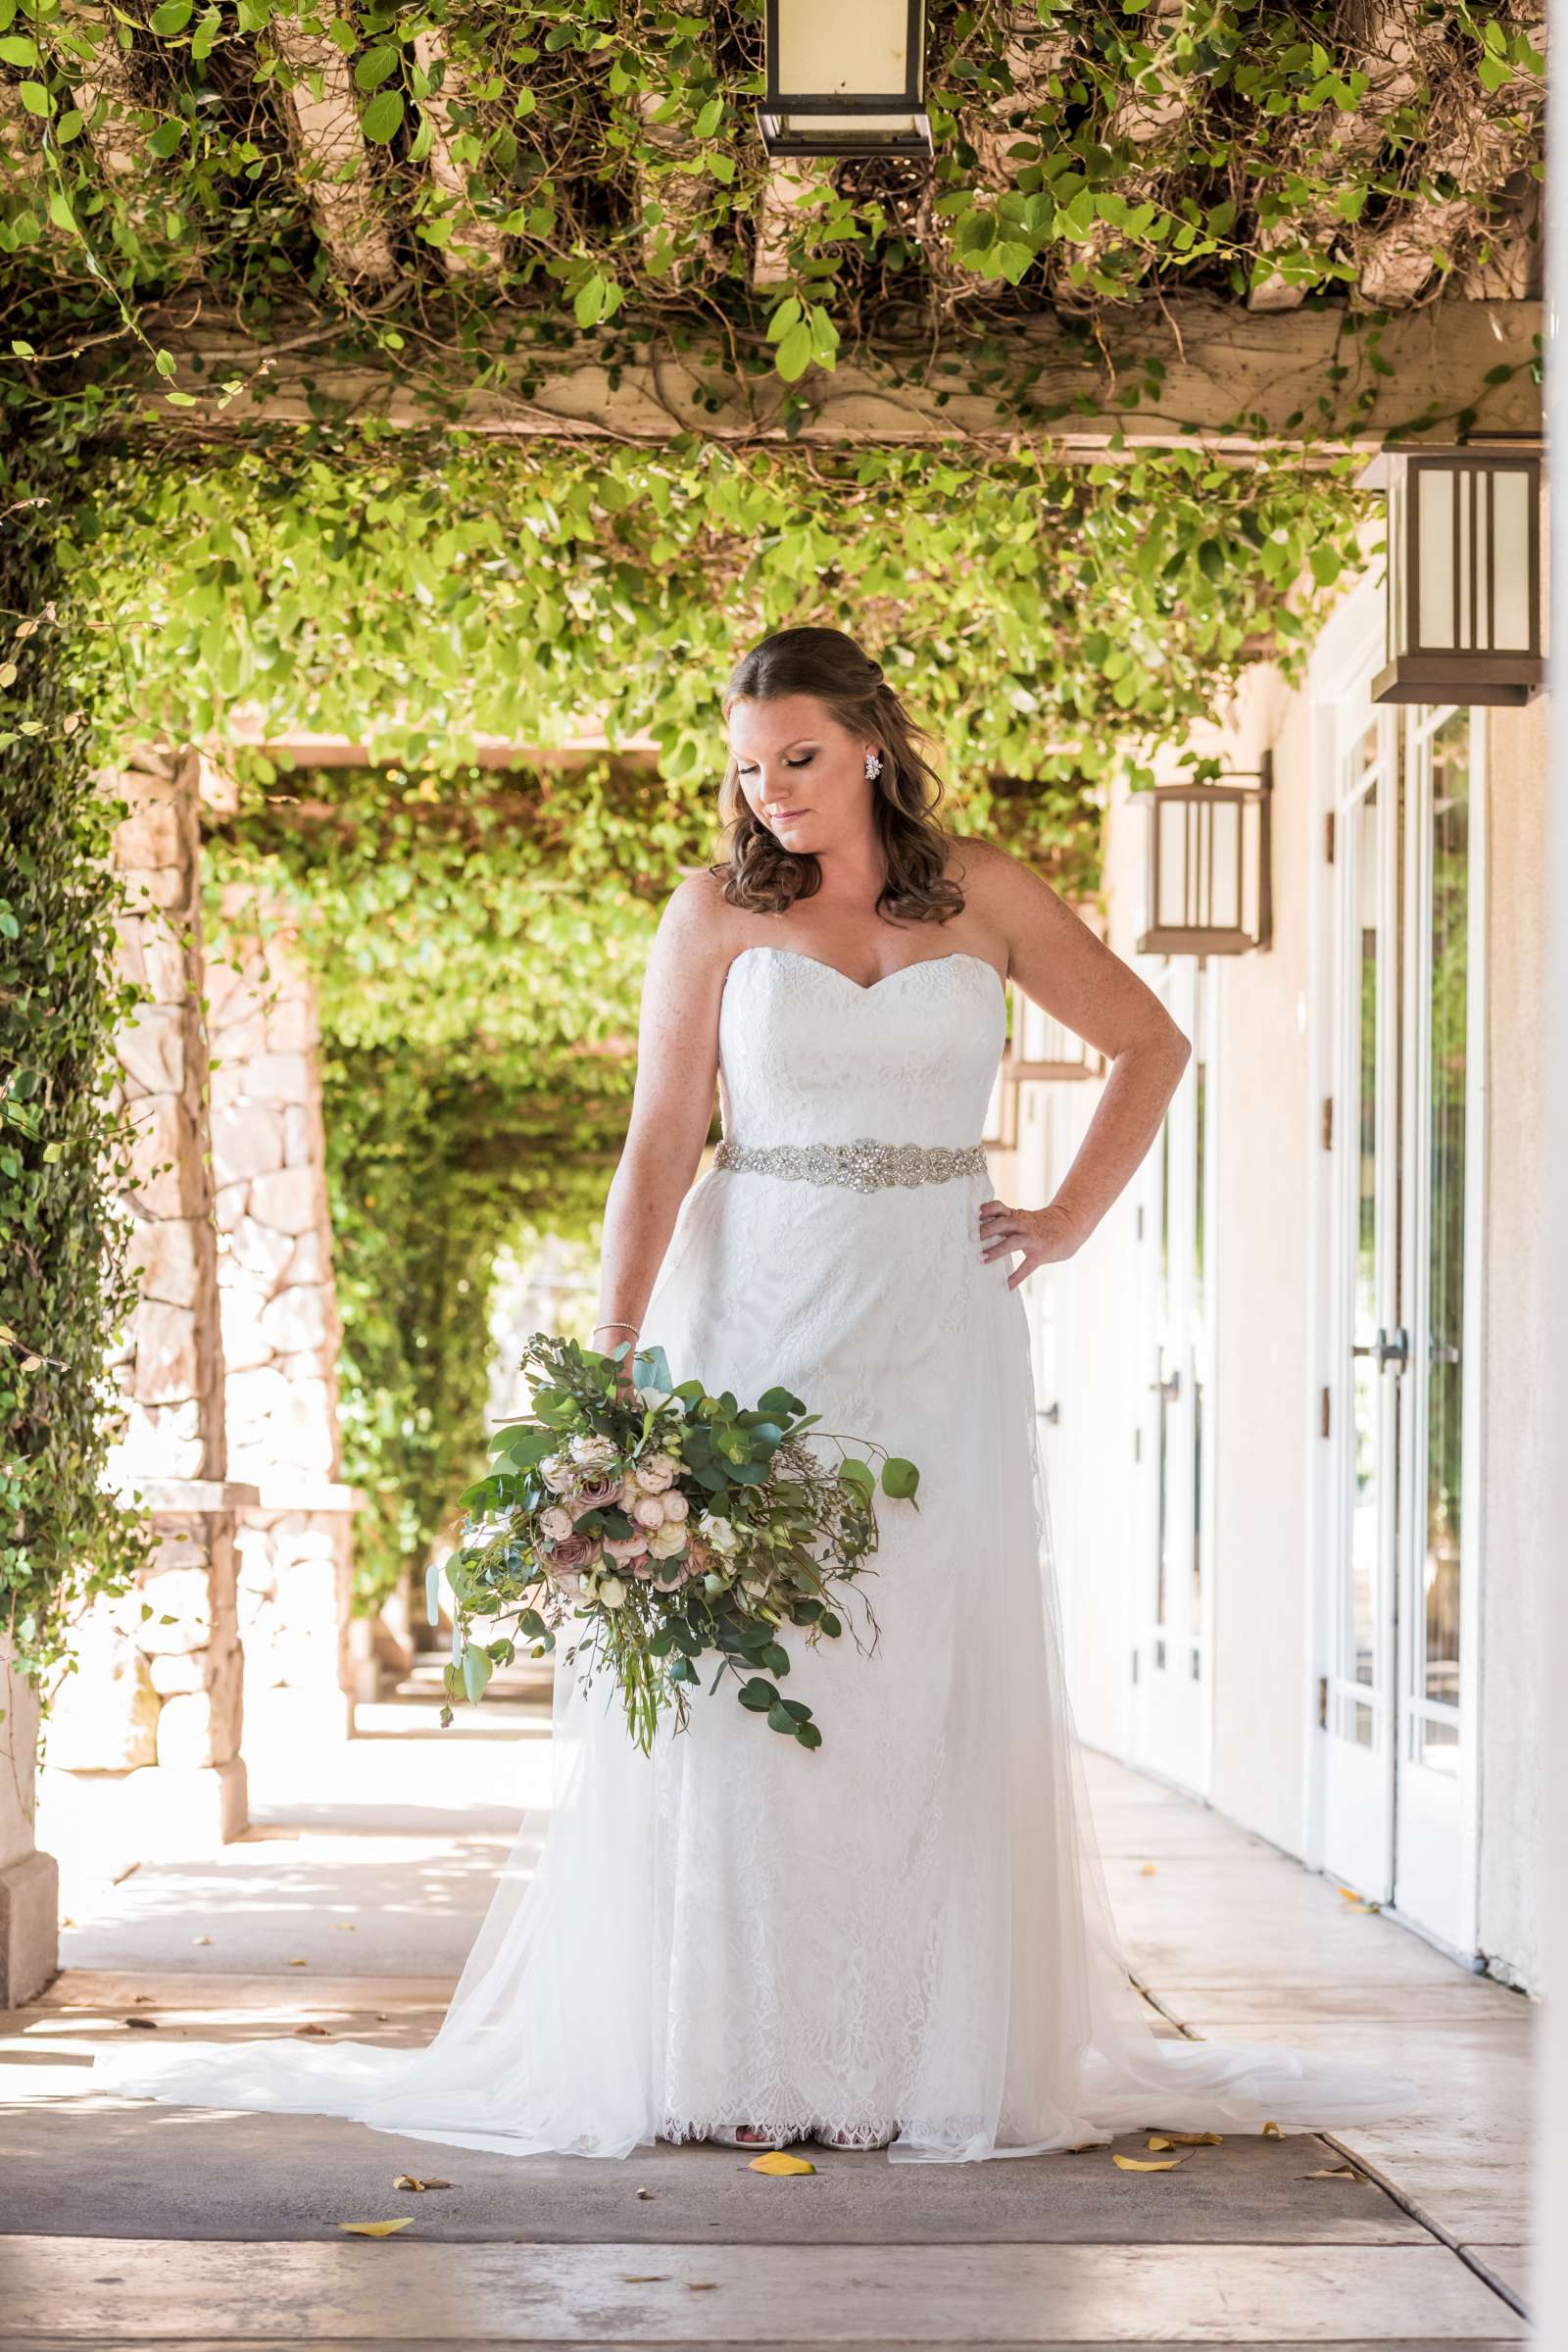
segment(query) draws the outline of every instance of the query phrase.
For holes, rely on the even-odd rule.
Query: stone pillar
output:
[[[0,1651],[0,2010],[20,2008],[52,1980],[58,1969],[58,1868],[53,1856],[34,1847],[34,1754],[38,1710],[33,1687],[12,1671]]]
[[[223,910],[232,934],[225,960],[209,964],[213,1151],[230,1470],[261,1493],[240,1530],[239,1603],[248,1719],[254,1726],[353,1729],[352,1514],[364,1497],[341,1482],[336,1361],[341,1333],[333,1276],[315,985],[284,910],[237,889]]]
[[[196,757],[143,752],[108,782],[130,808],[115,834],[114,858],[127,881],[130,910],[119,920],[121,969],[151,992],[117,1044],[133,1144],[133,1185],[123,1200],[141,1294],[114,1369],[125,1405],[125,1430],[107,1466],[110,1483],[142,1497],[157,1546],[132,1592],[93,1604],[72,1644],[76,1663],[53,1701],[45,1733],[41,1800],[56,1850],[74,1853],[95,1876],[156,1853],[193,1851],[238,1835],[247,1823],[235,1590],[235,1512],[253,1494],[227,1482],[217,1258],[207,1149],[207,1059],[203,1012]]]

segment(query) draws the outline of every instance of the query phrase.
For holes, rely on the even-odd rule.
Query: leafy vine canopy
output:
[[[263,335],[315,318],[353,334],[390,368],[449,378],[466,366],[476,329],[513,309],[611,342],[618,320],[701,326],[790,379],[835,365],[841,345],[905,325],[916,333],[1061,312],[1091,314],[1184,286],[1270,312],[1326,296],[1376,314],[1452,292],[1514,297],[1535,290],[1544,33],[1541,0],[940,0],[928,10],[927,91],[935,158],[768,162],[754,125],[763,68],[762,0],[685,10],[622,0],[292,6],[261,0],[0,0],[0,228],[11,349],[29,398],[65,361],[101,382],[114,352],[162,335],[217,309]]]
[[[582,737],[652,748],[671,793],[715,783],[723,763],[719,691],[738,654],[771,627],[818,619],[859,635],[940,737],[955,780],[973,790],[990,777],[1099,785],[1117,770],[1120,740],[1169,741],[1253,659],[1295,660],[1354,545],[1360,503],[1345,466],[1309,469],[1288,456],[1230,467],[1196,448],[1151,451],[1100,466],[1053,466],[1034,454],[976,462],[930,450],[734,450],[689,437],[655,452],[381,431],[274,435],[264,448],[213,449],[177,467],[150,452],[96,464],[87,495],[59,516],[60,559],[77,610],[83,691],[108,738],[152,734],[226,747],[315,734],[366,745],[370,760],[426,767],[473,760],[484,737],[549,749]]]

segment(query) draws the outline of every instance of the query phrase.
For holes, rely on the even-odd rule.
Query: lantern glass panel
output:
[[[1158,834],[1157,857],[1158,898],[1153,912],[1153,927],[1157,929],[1179,928],[1187,919],[1188,823],[1188,805],[1172,796],[1160,795],[1155,800],[1155,821]]]
[[[779,119],[785,136],[804,135],[809,137],[844,136],[867,143],[874,139],[908,139],[919,135],[922,118],[911,115],[826,114],[813,111],[807,113],[784,113]]]
[[[1242,922],[1241,882],[1242,829],[1243,808],[1239,803],[1218,803],[1209,810],[1210,832],[1208,866],[1208,906],[1201,916],[1207,925],[1224,928],[1239,928]]]
[[[1529,653],[1531,612],[1530,480],[1523,468],[1498,469],[1492,477],[1493,583],[1491,647],[1495,651]]]
[[[1455,573],[1455,504],[1460,477],[1447,467],[1419,468],[1415,478],[1415,489],[1419,561],[1416,582],[1417,617],[1416,642],[1422,650],[1452,651],[1458,643],[1455,620],[1457,583]]]
[[[908,10],[906,0],[857,0],[857,6],[846,8],[841,0],[778,0],[777,87],[786,100],[795,96],[841,94],[888,95],[909,89]],[[821,117],[812,127],[824,127]]]
[[[1403,470],[1396,467],[1388,492],[1387,526],[1388,604],[1387,626],[1387,646],[1391,657],[1406,649],[1408,642],[1408,602],[1409,551],[1406,540],[1408,500]]]

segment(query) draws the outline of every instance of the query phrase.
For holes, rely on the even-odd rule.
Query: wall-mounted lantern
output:
[[[1257,771],[1235,771],[1218,782],[1158,787],[1147,792],[1146,880],[1148,927],[1135,942],[1136,953],[1193,956],[1233,955],[1270,948],[1272,935],[1271,863],[1272,755],[1264,751]]]
[[[1371,699],[1380,704],[1525,705],[1540,689],[1544,678],[1541,609],[1541,462],[1535,452],[1497,446],[1381,454],[1358,475],[1358,486],[1384,490],[1387,503],[1386,665],[1372,684]]]
[[[924,106],[925,7],[918,0],[766,0],[766,95],[756,111],[760,134],[768,157],[899,155],[928,157],[934,152],[931,127]]]

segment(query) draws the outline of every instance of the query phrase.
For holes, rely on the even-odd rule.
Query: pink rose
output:
[[[582,1488],[570,1501],[570,1509],[575,1516],[580,1517],[590,1510],[601,1509],[618,1500],[620,1486],[619,1478],[603,1477]]]
[[[686,1521],[691,1507],[686,1496],[677,1490],[671,1490],[661,1496],[665,1521]]]
[[[647,1538],[640,1533],[623,1538],[606,1537],[604,1541],[604,1549],[607,1555],[617,1563],[631,1563],[647,1555]]]
[[[643,1494],[633,1508],[633,1515],[640,1526],[650,1529],[656,1528],[663,1524],[666,1514],[663,1500],[659,1495]]]
[[[550,1571],[559,1577],[563,1571],[579,1571],[600,1556],[600,1545],[592,1537],[573,1533],[563,1541],[549,1545],[546,1556]]]

